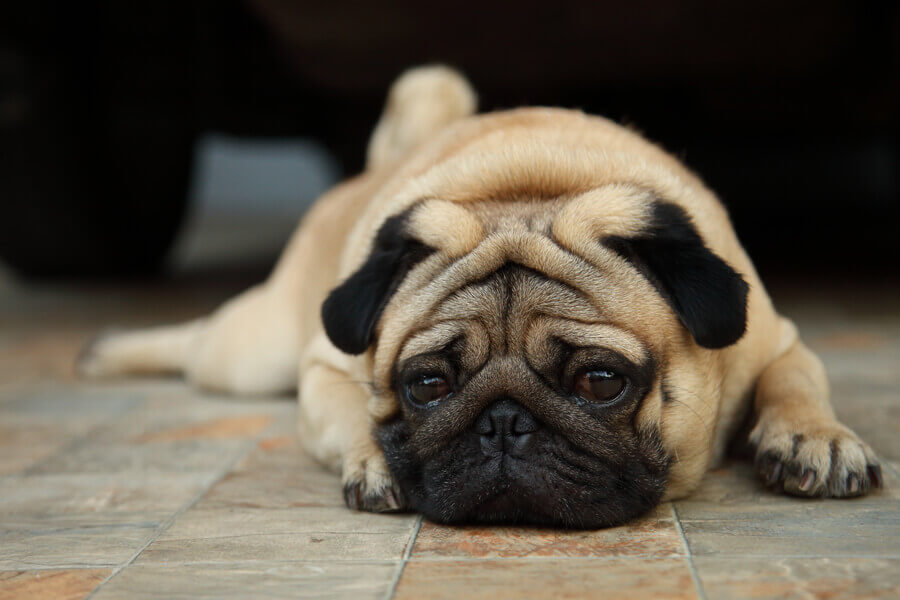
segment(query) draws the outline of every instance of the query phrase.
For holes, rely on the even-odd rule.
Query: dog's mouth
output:
[[[419,511],[433,521],[450,524],[485,523],[522,524],[583,529],[593,529],[618,525],[642,514],[658,503],[665,488],[666,470],[649,470],[642,460],[622,457],[616,462],[576,449],[564,436],[544,428],[519,435],[487,440],[485,434],[476,430],[465,432],[425,461],[418,460],[410,447],[408,426],[401,422],[382,430],[380,437],[388,463],[412,509]]]

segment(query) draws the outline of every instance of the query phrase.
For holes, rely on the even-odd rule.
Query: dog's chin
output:
[[[627,460],[612,465],[574,449],[569,442],[557,435],[546,435],[539,441],[541,448],[524,458],[505,455],[486,458],[465,434],[424,462],[417,461],[409,450],[406,429],[402,423],[381,430],[381,440],[389,466],[405,495],[411,509],[421,512],[432,521],[449,524],[520,524],[581,529],[595,529],[619,525],[643,514],[658,504],[664,492],[665,473],[653,473],[639,460]]]

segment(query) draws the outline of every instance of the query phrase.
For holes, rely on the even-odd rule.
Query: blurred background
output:
[[[479,91],[481,111],[536,104],[579,108],[629,124],[677,155],[700,174],[728,206],[740,237],[766,278],[833,277],[897,281],[900,206],[900,3],[871,1],[719,2],[713,0],[458,3],[354,0],[327,3],[280,0],[30,1],[0,4],[0,262],[19,282],[176,278],[199,273],[241,272],[249,281],[263,276],[308,204],[333,182],[361,170],[365,146],[391,81],[410,65],[439,62],[459,68]]]

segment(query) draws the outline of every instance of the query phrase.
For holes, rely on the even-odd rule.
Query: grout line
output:
[[[163,522],[142,546],[124,563],[117,566],[110,575],[94,588],[92,592],[84,598],[88,600],[96,595],[98,591],[117,575],[128,567],[180,517],[198,502],[218,483],[243,459],[252,452],[259,442],[274,424],[270,424],[247,442],[243,451],[236,453],[232,460],[225,464],[218,474],[211,478],[210,482],[194,496],[190,499],[171,516]]]
[[[422,525],[423,517],[420,513],[417,519],[400,564],[385,597],[388,600],[394,597],[397,588],[406,566],[410,558],[413,547],[416,541]]]
[[[471,563],[500,562],[516,563],[529,562],[535,563],[544,562],[577,561],[605,562],[631,562],[685,558],[681,556],[661,556],[649,554],[637,554],[624,556],[535,556],[493,557],[487,558],[473,557],[423,558],[416,561],[425,564],[433,564],[455,562]],[[176,567],[187,566],[248,567],[263,565],[292,565],[314,563],[320,563],[350,565],[397,565],[397,559],[344,559],[326,558],[314,559],[306,558],[297,560],[234,560],[226,561],[204,560],[180,562],[176,564],[151,562],[147,565]],[[900,554],[872,555],[848,555],[826,554],[792,555],[769,554],[733,555],[712,554],[708,556],[717,560],[732,561],[745,561],[749,559],[784,560],[811,560],[828,559],[840,561],[845,559],[900,560]],[[0,573],[28,571],[85,570],[108,569],[116,568],[117,564],[68,564],[62,563],[58,565],[20,565],[0,568]]]
[[[674,523],[684,545],[689,569],[697,592],[700,600],[708,600],[700,578],[695,566],[689,543],[684,532],[678,512],[675,503],[671,503],[672,511],[675,518]]]

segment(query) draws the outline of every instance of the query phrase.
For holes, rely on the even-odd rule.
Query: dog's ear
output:
[[[748,285],[736,271],[706,247],[687,214],[681,207],[666,202],[655,202],[650,222],[642,234],[631,238],[611,237],[603,240],[609,247],[628,260],[654,285],[679,317],[698,345],[708,348],[722,348],[735,343],[742,337],[746,329]]]
[[[330,293],[322,306],[321,314],[326,334],[336,347],[349,354],[361,354],[369,347],[373,340],[376,324],[389,300],[411,268],[432,253],[433,249],[413,238],[407,230],[411,209],[386,220],[377,233],[370,255],[360,268]]]

